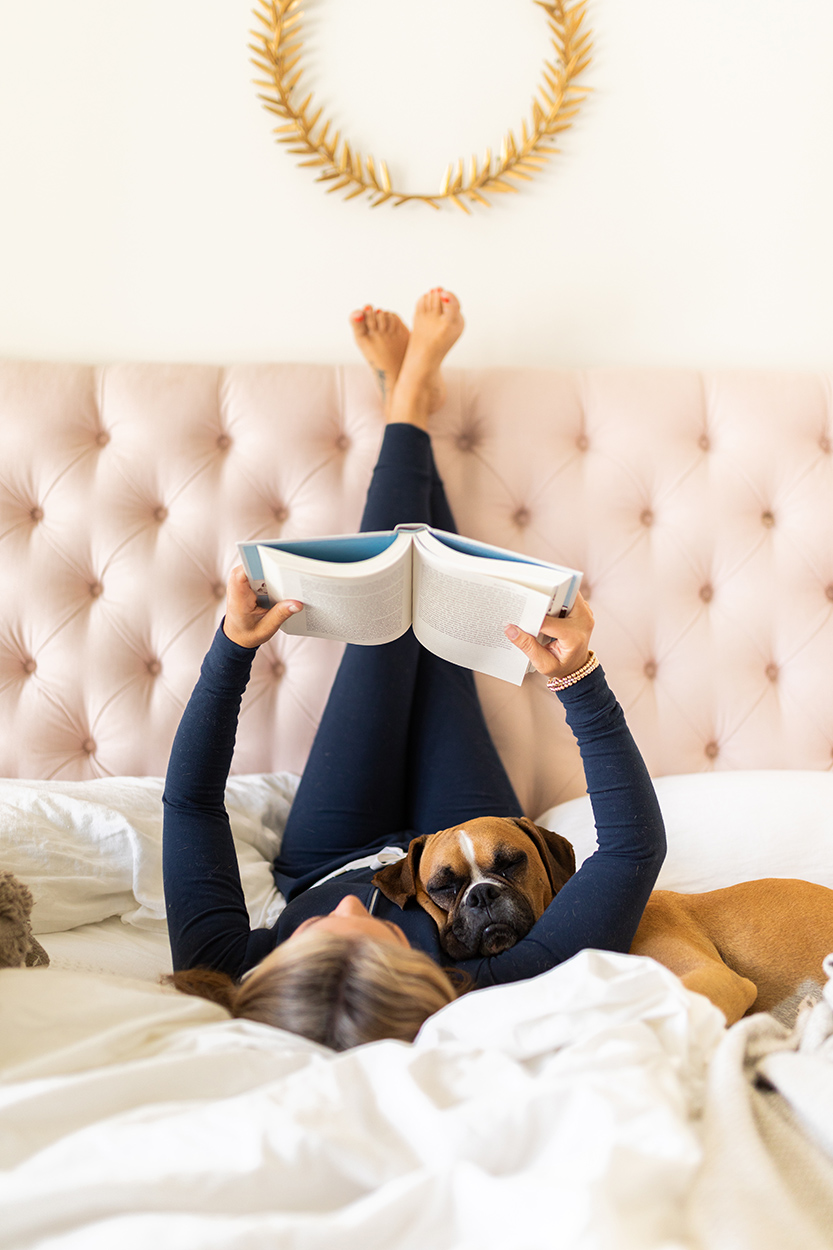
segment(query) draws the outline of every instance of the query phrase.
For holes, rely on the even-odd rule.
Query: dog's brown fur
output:
[[[752,1010],[772,1011],[808,983],[823,984],[822,960],[833,950],[833,890],[799,880],[763,879],[696,895],[657,890],[651,895],[631,947],[631,953],[654,958],[679,976],[687,988],[705,995],[721,1010],[730,1025]],[[402,907],[412,897],[436,920],[442,946],[453,958],[499,953],[522,938],[576,868],[572,848],[566,840],[526,819],[481,818],[412,841],[406,858],[379,871],[373,880],[383,893]],[[510,916],[507,924],[487,926],[476,950],[469,950],[463,902],[470,895],[472,875],[506,898]],[[508,873],[497,871],[514,849],[527,855],[524,863]],[[460,887],[444,894],[434,888],[446,878]]]
[[[833,947],[833,890],[796,879],[760,879],[701,894],[683,894],[659,890],[650,896],[630,952],[650,956],[674,971],[688,988],[702,993],[724,1012],[730,1025],[751,1011],[772,1011],[810,981],[821,986],[826,980],[821,963]]]

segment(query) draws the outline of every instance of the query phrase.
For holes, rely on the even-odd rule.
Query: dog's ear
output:
[[[576,871],[575,853],[572,844],[564,837],[535,824],[527,817],[516,818],[515,823],[526,832],[536,847],[546,870],[554,896]]]
[[[372,882],[388,899],[403,908],[409,899],[416,897],[417,892],[418,868],[424,845],[430,835],[422,835],[411,840],[405,857],[392,864],[387,865],[374,874]]]

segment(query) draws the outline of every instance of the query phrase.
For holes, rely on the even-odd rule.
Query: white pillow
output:
[[[165,915],[161,864],[163,779],[127,777],[76,782],[0,780],[0,866],[15,873],[31,890],[36,902],[31,916],[34,932],[42,934],[70,929],[118,915],[136,927],[165,931]],[[231,777],[225,794],[246,902],[253,928],[272,923],[284,904],[274,885],[270,865],[278,852],[285,821],[299,779],[290,773]]]
[[[833,772],[766,770],[690,774],[657,778],[654,783],[666,826],[668,853],[656,887],[691,893],[702,892],[764,877],[798,878],[833,888]],[[578,865],[596,849],[595,830],[589,798],[583,797],[551,808],[538,819],[539,824],[566,837],[574,845]]]

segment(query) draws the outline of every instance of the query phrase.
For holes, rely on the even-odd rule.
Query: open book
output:
[[[237,545],[250,582],[262,607],[292,597],[306,606],[283,625],[284,632],[366,645],[384,644],[397,638],[411,625],[422,646],[448,661],[520,685],[529,667],[525,655],[505,637],[504,628],[510,622],[537,636],[546,615],[566,615],[574,602],[582,574],[421,524],[404,524],[394,530],[296,541],[243,542]]]

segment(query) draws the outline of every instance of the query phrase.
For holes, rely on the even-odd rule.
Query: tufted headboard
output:
[[[719,768],[833,768],[833,375],[662,371],[448,371],[449,401],[436,420],[435,453],[463,533],[582,568],[597,623],[595,644],[654,776]],[[355,529],[383,427],[374,387],[366,367],[117,365],[104,368],[8,361],[0,372],[0,775],[40,778],[163,774],[175,727],[223,608],[224,585],[240,538],[314,535]],[[258,654],[240,725],[235,771],[301,770],[340,652],[328,642],[281,637]],[[493,733],[529,814],[584,790],[580,764],[556,699],[531,678],[520,689],[484,678],[480,685]]]

